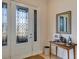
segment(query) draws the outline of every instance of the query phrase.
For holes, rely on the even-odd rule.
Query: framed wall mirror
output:
[[[64,12],[57,14],[56,15],[56,31],[57,33],[66,34],[71,34],[71,11],[66,11],[68,12]]]

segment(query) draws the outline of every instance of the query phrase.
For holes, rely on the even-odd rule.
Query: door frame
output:
[[[17,44],[15,42],[14,43],[12,43],[13,41],[12,40],[17,38],[15,38],[16,36],[15,34],[16,34],[16,29],[15,26],[16,26],[16,18],[15,19],[14,21],[12,18],[17,17],[15,15],[13,17],[12,14],[14,14],[14,12],[13,13],[11,12],[13,7],[12,7],[13,2],[15,5],[19,5],[27,8],[31,8],[34,9],[38,11],[38,13],[39,13],[37,17],[37,41],[39,41],[39,42],[33,42],[32,47],[37,47],[33,45],[36,45],[37,43],[39,43],[39,46],[40,46],[40,25],[39,25],[40,24],[40,20],[39,21],[40,17],[38,17],[38,16],[40,16],[40,13],[39,12],[40,12],[40,9],[38,7],[32,6],[26,4],[18,3],[18,2],[14,2],[14,1],[7,1],[7,0],[4,1],[4,0],[2,1],[8,3],[8,6],[9,6],[9,11],[8,12],[9,12],[9,15],[8,15],[8,22],[10,23],[8,24],[9,26],[8,27],[9,27],[8,34],[9,37],[8,37],[9,38],[8,41],[10,42],[8,44],[9,45],[9,48],[8,51],[9,51],[9,56],[10,58],[7,59],[11,59],[12,57],[14,55],[12,54],[13,52],[12,51],[13,51],[14,45],[13,44],[16,44],[18,46],[22,44],[23,46],[25,43]],[[39,53],[35,53],[35,54],[33,54],[34,52],[32,52],[32,55],[36,55],[36,54],[39,54],[42,53],[42,50],[41,49],[39,49]],[[16,9],[15,9],[15,12],[16,12]],[[26,44],[29,42],[26,42]],[[32,51],[35,49],[32,49]],[[22,57],[24,57],[23,55]],[[28,57],[27,55],[26,57]],[[34,41],[34,38],[33,41]],[[41,47],[38,47],[41,48]],[[12,27],[12,26],[14,26]],[[30,33],[29,34],[30,35]],[[14,29],[15,28],[15,29]],[[33,30],[34,31],[34,30]],[[14,33],[15,32],[15,33]],[[15,36],[15,37],[14,37]]]

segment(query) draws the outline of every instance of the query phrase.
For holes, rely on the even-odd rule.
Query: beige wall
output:
[[[48,3],[48,13],[49,11],[48,15],[49,14],[48,18],[49,16],[48,21],[48,35],[49,33],[48,37],[50,41],[51,39],[54,40],[52,37],[54,34],[55,32],[56,34],[56,14],[67,11],[72,11],[72,19],[71,22],[72,28],[71,32],[72,30],[71,38],[72,36],[72,41],[75,43],[77,43],[77,24],[76,26],[77,22],[77,8],[76,3],[77,5],[76,0],[50,0]],[[59,49],[60,52],[58,54],[59,56],[64,58],[65,59],[66,59],[66,57],[62,57],[67,55],[65,54],[66,52],[66,51],[61,49],[62,50]],[[51,52],[55,53],[55,49],[53,47],[52,49],[53,51]],[[68,35],[63,34],[64,37],[68,37]],[[62,51],[63,53],[61,53]],[[72,54],[71,56],[73,56]],[[73,59],[72,57],[71,59]],[[72,52],[71,51],[71,53],[72,53]],[[65,52],[64,52],[64,51],[65,51]]]
[[[48,25],[49,29],[49,35],[50,33],[49,39],[52,35],[52,34],[56,33],[56,14],[67,11],[71,10],[72,12],[72,21],[71,19],[72,31],[71,29],[72,33],[72,38],[73,42],[77,43],[77,36],[76,38],[77,34],[77,24],[76,26],[77,22],[77,14],[76,10],[77,12],[76,8],[77,10],[76,5],[76,0],[50,0],[48,6],[49,11],[48,9],[49,13],[49,17],[48,22],[49,20],[49,27]]]

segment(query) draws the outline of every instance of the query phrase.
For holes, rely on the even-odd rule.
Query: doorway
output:
[[[2,50],[3,56],[2,55],[3,59],[23,59],[23,58],[38,54],[40,53],[40,40],[37,39],[38,35],[37,34],[37,25],[38,13],[38,9],[34,7],[29,6],[24,4],[12,1],[10,3],[6,2],[2,2],[4,3],[2,4],[7,6],[5,7],[6,6],[2,7],[6,9],[6,10],[4,14],[6,14],[5,18],[6,16],[6,21],[7,25],[5,26],[4,27],[5,23],[4,20],[5,22],[4,15],[2,20],[3,22],[3,26],[2,28],[6,31],[1,32],[3,33],[3,35],[4,39],[1,40],[3,41],[2,44],[3,42],[2,47],[3,52]],[[4,35],[4,32],[5,32],[6,35]],[[4,13],[4,10],[3,11]]]

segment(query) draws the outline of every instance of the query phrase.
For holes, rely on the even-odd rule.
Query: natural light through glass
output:
[[[17,43],[23,43],[28,41],[28,8],[20,7],[22,6],[17,6],[16,11],[16,27],[17,39]]]
[[[7,4],[6,3],[2,3],[2,46],[8,45],[7,44]]]

